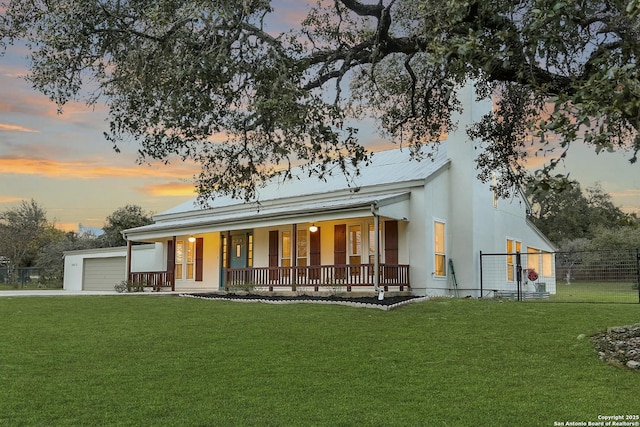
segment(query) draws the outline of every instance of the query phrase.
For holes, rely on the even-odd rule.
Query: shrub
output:
[[[124,280],[113,286],[117,293],[133,292],[144,292],[144,285],[142,282],[126,281]]]

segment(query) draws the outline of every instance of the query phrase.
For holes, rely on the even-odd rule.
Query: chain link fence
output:
[[[619,249],[617,250],[541,253],[523,253],[481,254],[481,297],[487,297],[560,302],[640,303],[640,249]]]
[[[19,268],[11,269],[7,267],[0,267],[0,285],[3,285],[7,287],[19,288],[30,287],[36,287],[36,288],[44,286],[41,280],[41,269],[33,267]]]

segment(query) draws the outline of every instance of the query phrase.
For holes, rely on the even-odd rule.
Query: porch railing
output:
[[[293,289],[298,286],[305,287],[313,286],[316,292],[320,287],[339,288],[345,287],[348,292],[354,287],[374,286],[374,273],[375,269],[373,264],[351,264],[349,265],[337,265],[278,267],[226,268],[226,282],[227,288],[236,286],[241,287],[248,285],[262,287],[267,287],[271,290],[280,287],[289,287]],[[410,288],[409,271],[409,265],[379,264],[379,285],[386,291],[390,286],[398,287],[401,292],[405,288]]]
[[[131,272],[128,279],[132,282],[141,284],[145,287],[152,287],[154,291],[159,291],[163,287],[170,287],[173,292],[175,289],[174,271],[155,271],[153,272]]]

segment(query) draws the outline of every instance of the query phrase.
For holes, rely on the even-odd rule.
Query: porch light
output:
[[[313,224],[309,227],[309,231],[313,233],[317,232],[318,231],[318,227]]]
[[[196,238],[194,236],[190,236],[188,239],[189,242],[192,243],[196,241]]]

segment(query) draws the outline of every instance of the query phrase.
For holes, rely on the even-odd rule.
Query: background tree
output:
[[[626,249],[640,249],[640,226],[624,226],[617,228],[607,228],[601,227],[595,230],[593,238],[589,242],[587,248],[593,250],[603,250],[615,248]]]
[[[144,211],[140,206],[134,205],[127,205],[116,210],[107,217],[103,229],[105,233],[98,237],[98,242],[101,247],[113,247],[122,246],[127,244],[121,233],[123,230],[153,223],[152,214]]]
[[[17,207],[8,209],[0,213],[0,254],[8,259],[9,278],[14,281],[16,268],[33,266],[38,253],[39,249],[57,237],[59,230],[55,229],[54,225],[48,222],[45,210],[33,200],[21,202]]]
[[[528,0],[501,2],[478,0],[383,0],[372,2],[341,0],[319,2],[298,26],[279,33],[269,26],[273,9],[271,1],[133,0],[0,0],[0,41],[26,40],[32,55],[30,82],[62,107],[70,99],[81,99],[90,104],[105,100],[110,110],[110,131],[106,137],[116,146],[124,138],[139,140],[141,160],[191,158],[203,166],[196,185],[203,199],[216,191],[252,197],[260,183],[280,167],[299,162],[319,176],[338,170],[345,172],[368,156],[352,123],[367,116],[375,118],[385,136],[412,146],[437,141],[444,132],[453,130],[452,114],[462,108],[455,95],[465,80],[474,79],[481,98],[499,95],[496,112],[481,118],[467,132],[486,141],[478,163],[480,177],[487,180],[498,171],[498,190],[503,194],[525,179],[524,164],[529,153],[560,149],[540,172],[546,177],[575,140],[592,146],[596,151],[628,149],[633,163],[640,148],[640,83],[637,62],[640,52],[638,0]],[[214,133],[228,136],[223,142],[211,142]]]
[[[40,269],[40,282],[49,287],[62,287],[63,282],[64,264],[63,256],[65,251],[89,249],[95,248],[99,246],[99,241],[93,234],[87,233],[79,234],[75,232],[69,232],[65,233],[58,230],[59,234],[57,239],[51,239],[49,243],[40,248],[34,266]]]
[[[577,249],[568,243],[577,240],[586,242],[593,238],[599,229],[616,229],[626,226],[633,228],[637,223],[637,219],[632,215],[624,213],[620,208],[614,205],[609,194],[605,193],[601,186],[597,184],[583,191],[578,181],[568,181],[563,178],[556,178],[550,182],[551,189],[539,184],[530,186],[528,195],[533,207],[531,218],[536,226],[550,239],[564,249]]]

